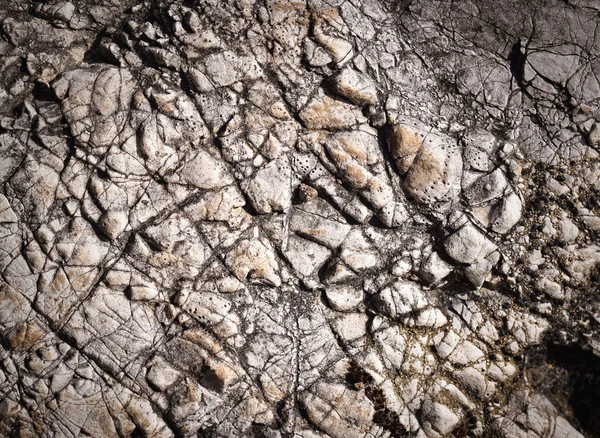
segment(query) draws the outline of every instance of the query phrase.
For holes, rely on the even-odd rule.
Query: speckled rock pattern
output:
[[[0,6],[0,437],[196,437],[321,438],[474,437],[573,438],[600,437],[600,4],[594,0],[398,0],[70,0],[1,0]]]

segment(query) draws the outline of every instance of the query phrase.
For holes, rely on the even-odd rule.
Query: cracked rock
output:
[[[495,245],[486,238],[477,228],[470,224],[467,224],[454,233],[447,237],[444,241],[444,248],[447,254],[454,260],[459,263],[471,264],[480,258],[489,254],[494,250]]]
[[[353,69],[346,67],[332,78],[332,87],[335,92],[351,101],[353,103],[360,106],[368,104],[373,105],[377,103],[377,91],[373,82],[362,74]]]
[[[600,436],[600,292],[600,80],[599,6],[592,0],[425,1],[171,0],[0,1],[0,437],[228,437],[321,438],[466,437],[589,438]]]

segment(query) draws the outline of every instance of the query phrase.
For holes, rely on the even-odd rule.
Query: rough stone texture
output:
[[[272,0],[213,1],[209,0],[0,0],[0,437],[245,437],[296,438],[498,437],[557,438],[600,437],[600,42],[597,0],[322,1]]]

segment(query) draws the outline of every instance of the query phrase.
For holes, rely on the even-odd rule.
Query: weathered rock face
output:
[[[377,103],[377,90],[374,82],[367,76],[351,68],[346,67],[332,78],[332,89],[338,94],[346,98],[356,105],[364,105],[369,104],[373,105]]]
[[[599,437],[600,269],[600,63],[597,17],[600,10],[594,1],[335,1],[81,0],[77,2],[18,0],[0,3],[0,270],[0,436],[15,437],[455,437]]]
[[[402,118],[399,122],[388,129],[387,140],[389,151],[398,172],[405,176],[404,186],[409,195],[419,203],[429,204],[439,202],[452,201],[459,195],[463,169],[461,150],[457,146],[455,140],[417,122]]]

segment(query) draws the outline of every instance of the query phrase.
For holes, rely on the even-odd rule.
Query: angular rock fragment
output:
[[[478,230],[473,225],[467,224],[454,233],[447,237],[444,241],[444,247],[447,254],[458,263],[464,263],[469,264],[474,262],[480,258],[489,254],[495,249],[495,245],[491,242]]]
[[[451,273],[453,268],[452,265],[441,259],[437,252],[432,252],[431,254],[423,264],[420,271],[420,276],[426,281],[430,283],[436,283],[443,279]]]
[[[498,198],[502,196],[508,184],[508,182],[501,169],[499,168],[488,174],[478,179],[463,192],[470,205],[477,205]]]
[[[353,229],[348,235],[344,242],[340,255],[341,260],[349,267],[355,271],[360,272],[364,272],[374,268],[381,263],[381,258],[377,250],[373,245],[359,229]]]
[[[171,385],[179,378],[180,374],[177,370],[173,369],[164,359],[160,358],[157,361],[149,370],[147,377],[151,384],[161,391],[165,390]]]
[[[301,238],[292,234],[288,241],[285,249],[284,254],[294,269],[302,275],[307,276],[312,274],[323,265],[331,255],[331,251],[325,247],[306,239]]]
[[[346,343],[350,343],[362,339],[366,334],[366,325],[368,320],[367,315],[360,313],[347,313],[343,314],[332,323],[332,328],[335,334]]]
[[[369,430],[374,411],[372,403],[368,400],[363,391],[352,391],[340,384],[319,383],[311,392],[304,392],[299,399],[304,406],[310,419],[329,435],[336,438],[351,437],[362,437]]]
[[[339,286],[331,286],[325,289],[325,293],[330,304],[335,310],[344,311],[352,310],[362,303],[363,299],[363,291],[355,287],[348,285],[341,285]]]
[[[373,82],[362,74],[349,67],[346,67],[331,79],[333,90],[338,94],[346,98],[356,105],[377,104],[377,91]]]
[[[343,64],[353,57],[354,51],[351,43],[344,39],[326,34],[319,25],[322,20],[317,20],[314,32],[315,40],[324,47],[336,63]]]
[[[279,286],[282,282],[277,272],[278,264],[271,249],[258,239],[242,240],[226,257],[226,262],[240,281],[248,280],[252,282],[264,283],[268,285]]]
[[[284,211],[290,206],[292,197],[291,178],[290,168],[288,160],[284,157],[270,163],[266,166],[260,169],[251,177],[242,183],[242,188],[250,200],[252,207],[260,214],[270,213],[274,211]]]
[[[305,204],[295,210],[290,219],[289,227],[291,231],[298,233],[302,237],[312,240],[320,244],[332,249],[339,247],[345,239],[351,228],[339,213],[323,200],[318,199]]]
[[[213,189],[222,187],[232,183],[233,179],[227,170],[223,162],[215,158],[205,150],[199,150],[192,159],[189,160],[180,171],[181,178],[187,183],[202,189]]]
[[[416,283],[401,281],[383,289],[375,298],[378,310],[393,318],[413,312],[422,309],[427,306],[428,302],[422,290]]]
[[[491,228],[496,232],[503,234],[508,233],[518,222],[521,218],[523,207],[520,197],[515,193],[511,193],[502,199],[501,204],[496,209],[492,219]]]
[[[452,200],[458,195],[462,173],[462,157],[458,148],[452,140],[433,130],[428,129],[418,122],[401,122],[400,124],[391,126],[388,130],[388,146],[397,169],[401,174],[405,174],[404,185],[409,194],[417,201],[421,203],[427,203]]]
[[[339,100],[334,99],[326,95],[319,93],[305,106],[299,114],[300,117],[308,129],[325,129],[338,130],[351,128],[364,118],[358,109],[352,105]]]

